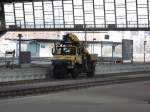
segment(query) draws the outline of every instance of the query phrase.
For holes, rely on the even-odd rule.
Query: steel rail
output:
[[[67,90],[78,89],[90,87],[97,86],[101,86],[114,84],[118,84],[130,82],[141,81],[145,81],[150,80],[150,75],[143,75],[139,76],[133,75],[129,75],[131,76],[120,76],[108,78],[102,78],[104,79],[99,78],[87,79],[80,79],[69,81],[70,80],[64,81],[58,81],[58,83],[55,82],[54,84],[49,83],[41,85],[42,86],[32,86],[31,83],[29,87],[25,86],[25,88],[23,87],[18,89],[18,88],[7,90],[1,90],[0,93],[0,99],[6,98],[10,98],[17,97],[33,95],[46,94],[54,92],[65,91]]]
[[[48,78],[44,79],[40,79],[26,80],[12,81],[4,82],[0,82],[0,87],[12,86],[17,85],[32,84],[36,83],[49,82],[64,81],[73,80],[75,80],[70,77],[66,77],[68,78],[56,79]],[[140,71],[136,72],[128,72],[116,73],[102,74],[95,74],[97,75],[93,78],[102,78],[100,79],[112,77],[123,76],[127,76],[137,74],[135,75],[146,74],[150,74],[150,71]],[[90,79],[85,76],[87,75],[81,75],[76,79]]]
[[[61,81],[74,80],[73,78],[72,80],[72,78],[68,76],[69,77],[63,78],[54,79],[52,78],[38,79],[26,80],[12,81],[4,82],[0,82],[0,87],[12,86],[17,85],[31,84],[39,83],[48,82],[54,82],[58,81],[56,82]],[[79,79],[89,79],[85,76],[81,76],[79,77],[77,78]]]

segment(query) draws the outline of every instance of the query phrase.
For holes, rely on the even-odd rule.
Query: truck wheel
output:
[[[73,79],[76,79],[77,78],[79,74],[79,70],[77,66],[75,66],[75,68],[71,71],[71,75]]]
[[[54,68],[51,76],[53,78],[58,78],[58,74],[57,73],[56,68]]]
[[[53,78],[64,78],[67,74],[67,70],[64,68],[56,69],[55,67],[53,70]]]
[[[87,77],[94,77],[95,75],[95,71],[96,70],[92,69],[87,73]]]
[[[89,70],[87,74],[87,77],[94,77],[95,75],[95,67],[92,65],[90,65],[89,68]]]

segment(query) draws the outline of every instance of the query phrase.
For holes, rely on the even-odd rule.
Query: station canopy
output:
[[[25,1],[26,2],[30,2],[43,1],[53,1],[51,0],[1,0],[1,2],[5,2],[9,3],[14,2],[20,2]],[[58,0],[53,0],[56,1],[60,1]]]

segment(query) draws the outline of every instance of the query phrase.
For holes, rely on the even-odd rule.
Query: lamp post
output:
[[[93,38],[93,55],[94,53],[94,42],[96,39],[97,38]]]
[[[144,64],[146,61],[146,44],[147,40],[146,42],[146,37],[144,37]]]
[[[85,36],[84,34],[85,43],[86,48],[87,46],[87,33],[86,28],[86,24],[83,25],[84,31]]]
[[[18,34],[17,38],[18,36],[19,38],[19,67],[21,67],[21,37],[23,37],[22,34]]]

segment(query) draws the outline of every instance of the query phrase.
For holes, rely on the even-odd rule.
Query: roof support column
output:
[[[4,7],[4,3],[0,2],[0,30],[1,32],[4,28],[5,30],[5,20]]]

